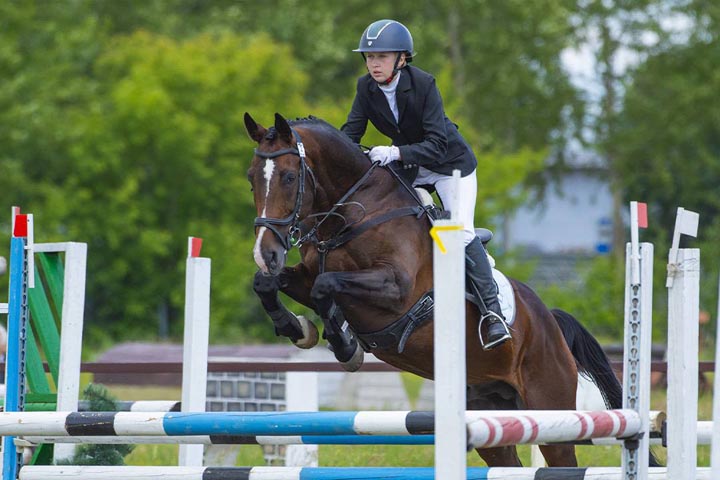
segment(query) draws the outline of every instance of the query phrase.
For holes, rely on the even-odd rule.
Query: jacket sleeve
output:
[[[342,125],[341,130],[343,132],[355,143],[360,143],[361,140],[366,131],[368,119],[368,117],[363,108],[360,96],[361,78],[357,85],[356,95],[346,121],[344,125]]]
[[[419,142],[403,146],[399,146],[401,161],[405,166],[427,165],[443,163],[447,160],[448,141],[445,123],[445,114],[441,97],[433,78],[428,86],[422,111],[422,119],[423,139]]]

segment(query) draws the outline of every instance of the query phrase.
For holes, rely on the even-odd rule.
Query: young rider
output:
[[[475,286],[487,309],[480,322],[488,325],[485,349],[494,348],[510,338],[497,297],[497,289],[485,249],[474,230],[474,212],[477,190],[476,171],[477,161],[472,150],[459,132],[457,127],[445,114],[441,97],[433,76],[416,67],[410,66],[414,53],[412,36],[405,26],[394,20],[379,20],[369,25],[362,35],[357,50],[364,57],[368,73],[358,79],[356,95],[346,122],[341,128],[355,143],[360,143],[369,121],[382,133],[392,140],[392,146],[376,146],[368,153],[371,160],[398,170],[406,180],[414,185],[433,185],[445,208],[451,211],[457,210],[464,227],[467,275]],[[461,171],[458,193],[454,191],[455,183],[451,174],[455,168]]]

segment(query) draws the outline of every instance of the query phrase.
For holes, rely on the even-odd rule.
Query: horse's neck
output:
[[[386,189],[375,183],[377,179],[375,174],[363,181],[361,186],[357,183],[364,177],[368,169],[367,163],[363,164],[348,162],[348,158],[338,158],[324,157],[326,164],[315,165],[314,171],[317,182],[313,204],[313,213],[321,215],[317,218],[322,220],[322,226],[320,230],[321,237],[331,236],[341,230],[349,223],[355,223],[362,220],[366,215],[377,210],[377,200],[374,191]],[[334,212],[329,217],[323,216],[329,212]],[[341,207],[340,203],[347,204]]]
[[[318,187],[323,190],[323,195],[326,205],[318,205],[319,208],[331,207],[343,199],[345,196],[357,183],[364,176],[368,169],[367,165],[361,165],[356,162],[348,161],[347,158],[331,158],[326,160],[326,163],[322,169],[322,174],[318,177],[319,183]]]

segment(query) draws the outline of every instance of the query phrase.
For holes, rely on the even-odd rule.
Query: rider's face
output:
[[[366,64],[368,71],[375,81],[380,82],[384,82],[392,75],[395,62],[397,56],[397,52],[366,52]],[[402,58],[400,64],[398,65],[399,69],[404,63],[404,54],[402,54]]]

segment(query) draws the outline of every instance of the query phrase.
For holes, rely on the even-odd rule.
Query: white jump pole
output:
[[[712,478],[720,478],[720,428],[712,428],[711,451],[711,460]],[[713,405],[713,425],[720,425],[720,374],[716,371],[714,382]],[[718,305],[716,315],[716,351],[715,358],[716,366],[720,359],[720,277],[719,275],[718,290]]]
[[[679,249],[680,234],[697,236],[698,214],[679,208],[677,214],[676,225],[668,262],[668,275],[666,284],[669,289],[668,308],[668,393],[667,404],[668,422],[667,437],[668,477],[677,480],[688,480],[696,478],[697,459],[698,367],[699,345],[698,339],[699,329],[699,293],[700,253],[699,249]]]
[[[189,237],[188,242],[188,255],[186,266],[185,315],[183,357],[182,404],[181,408],[182,412],[204,412],[206,400],[210,305],[211,263],[210,258],[200,258],[201,238]],[[203,466],[204,445],[199,444],[193,445],[180,445],[179,450],[179,467]]]
[[[466,456],[467,436],[465,412],[466,408],[465,303],[465,258],[463,236],[463,226],[458,217],[458,212],[453,211],[451,220],[437,220],[431,231],[434,241],[433,261],[434,281],[434,325],[435,419],[435,478],[446,480],[465,480],[467,476],[467,460]],[[460,172],[456,169],[453,173],[453,181],[459,182]]]

